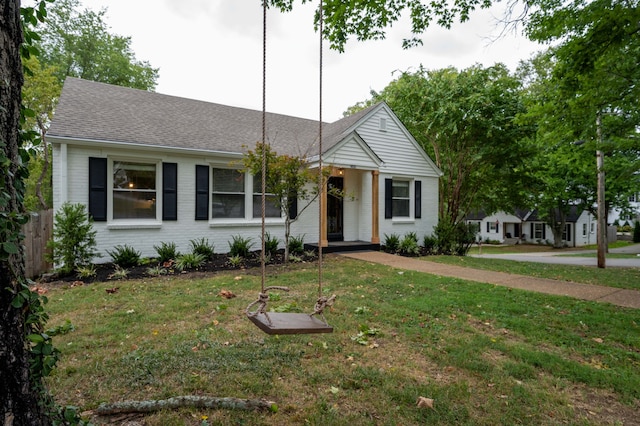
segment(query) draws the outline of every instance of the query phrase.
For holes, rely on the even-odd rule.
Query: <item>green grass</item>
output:
[[[76,330],[54,339],[63,356],[48,384],[60,402],[91,410],[101,403],[135,399],[157,399],[189,394],[274,399],[279,408],[277,413],[259,413],[222,410],[188,409],[147,415],[144,420],[149,425],[249,424],[254,425],[389,425],[602,424],[633,424],[640,408],[640,311],[412,272],[330,256],[325,261],[323,284],[327,294],[337,294],[337,301],[327,318],[335,330],[332,334],[281,336],[266,336],[248,321],[243,311],[258,295],[261,277],[248,274],[219,274],[209,277],[164,277],[119,283],[118,293],[105,293],[112,283],[51,289],[48,294],[51,327],[71,321]],[[317,291],[317,272],[314,265],[301,265],[295,270],[269,270],[267,284],[290,286],[291,293],[280,293],[272,308],[292,304],[311,312]],[[435,410],[415,407],[419,395],[435,399]],[[352,338],[362,330],[375,330],[364,345]],[[238,296],[229,300],[218,296],[223,288]]]
[[[429,256],[423,258],[424,260],[472,268],[502,272],[544,278],[620,288],[640,290],[640,268],[611,268],[599,269],[594,267],[526,262],[492,258],[449,256]]]

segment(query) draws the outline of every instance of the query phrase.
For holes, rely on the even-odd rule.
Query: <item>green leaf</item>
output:
[[[28,340],[33,343],[43,343],[45,342],[45,338],[40,334],[34,334],[29,334],[27,337]]]
[[[17,254],[18,252],[18,247],[15,243],[11,242],[6,242],[2,243],[2,249],[7,253],[13,254]]]

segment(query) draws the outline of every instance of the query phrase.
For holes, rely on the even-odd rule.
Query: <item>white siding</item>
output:
[[[339,167],[372,169],[378,167],[368,152],[363,149],[356,139],[353,137],[348,141],[340,146],[339,150],[332,154],[323,157],[323,162]]]
[[[383,162],[380,171],[388,174],[401,175],[439,177],[439,173],[425,157],[425,155],[406,131],[388,112],[385,108],[381,108],[357,128],[358,133]],[[379,130],[379,121],[381,117],[387,118],[386,132]]]

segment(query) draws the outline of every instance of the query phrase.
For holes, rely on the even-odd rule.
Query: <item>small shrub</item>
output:
[[[70,273],[79,267],[91,264],[94,257],[100,257],[96,250],[96,232],[93,228],[93,220],[87,213],[84,204],[76,204],[64,203],[55,215],[53,238],[47,245],[51,250],[51,254],[48,258],[59,266],[59,270],[63,273]]]
[[[420,254],[420,248],[417,242],[417,238],[415,234],[409,233],[401,240],[399,245],[398,250],[401,254],[408,256],[416,256]]]
[[[289,261],[295,263],[299,263],[303,261],[303,259],[302,257],[295,254],[290,254],[289,259]]]
[[[141,257],[141,253],[137,251],[132,247],[125,244],[126,245],[119,245],[114,247],[114,251],[107,250],[107,252],[112,258],[113,262],[121,268],[134,267],[140,264]]]
[[[164,268],[160,266],[155,266],[147,269],[147,274],[151,276],[158,276],[167,274],[167,270]]]
[[[304,256],[309,259],[312,259],[316,257],[317,256],[317,252],[314,250],[305,250],[304,252]]]
[[[86,278],[91,278],[96,276],[96,270],[94,265],[92,264],[88,264],[90,265],[83,266],[79,266],[76,270],[79,278],[88,279]]]
[[[291,255],[299,255],[304,253],[304,238],[305,234],[298,236],[292,236],[289,238],[289,242],[288,247],[290,256]]]
[[[215,253],[213,244],[209,244],[208,240],[203,237],[199,239],[190,240],[190,245],[192,253],[197,254],[204,256],[205,260],[209,260],[213,258],[214,253]]]
[[[128,270],[117,265],[113,273],[111,273],[108,277],[108,279],[116,279],[114,280],[125,279],[128,275],[129,271]]]
[[[176,260],[175,265],[177,269],[181,271],[189,269],[196,269],[202,266],[207,260],[205,256],[199,253],[188,253],[179,256]]]
[[[418,240],[417,233],[412,231],[413,232],[407,232],[404,237],[406,239],[410,239],[416,242],[417,244]]]
[[[237,268],[241,267],[243,263],[243,257],[239,255],[234,255],[236,256],[230,256],[228,260],[229,260],[229,263],[232,267]],[[266,263],[266,258],[265,261]]]
[[[400,237],[396,234],[392,234],[390,235],[384,234],[384,241],[383,245],[386,252],[392,253],[396,253],[399,249],[400,241]]]
[[[434,235],[437,240],[437,244],[440,254],[449,255],[456,255],[463,256],[467,254],[471,246],[475,241],[476,235],[478,231],[477,225],[473,224],[460,223],[454,224],[445,221],[441,221],[438,225],[434,227]]]
[[[154,249],[158,255],[158,260],[163,263],[171,260],[175,260],[180,254],[177,250],[176,244],[173,242],[169,243],[161,242],[159,246],[153,245]]]
[[[423,246],[427,254],[432,254],[436,253],[437,249],[437,240],[434,236],[430,235],[426,235],[423,239]]]
[[[269,232],[265,232],[265,252],[269,255],[275,255],[278,249],[279,243],[279,239],[276,237],[272,237]]]
[[[253,245],[250,238],[245,238],[239,235],[235,235],[237,236],[232,236],[232,242],[229,242],[230,251],[229,254],[231,257],[238,256],[245,258],[249,256],[250,250]]]

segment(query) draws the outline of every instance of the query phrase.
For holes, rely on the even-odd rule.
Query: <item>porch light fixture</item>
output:
[[[344,175],[344,170],[343,168],[339,168],[338,170],[338,174],[341,176]]]

